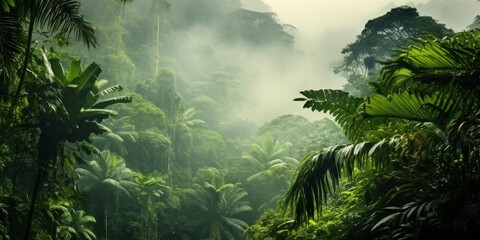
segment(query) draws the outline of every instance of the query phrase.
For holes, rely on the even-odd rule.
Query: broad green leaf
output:
[[[53,72],[55,77],[61,81],[62,83],[65,82],[66,78],[65,74],[64,69],[60,61],[60,59],[56,58],[50,58],[49,61],[51,65],[51,68]]]
[[[82,73],[81,61],[79,60],[72,60],[68,72],[67,76],[65,81],[67,84],[71,82],[71,81]]]

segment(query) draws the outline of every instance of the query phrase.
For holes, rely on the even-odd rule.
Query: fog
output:
[[[0,122],[0,239],[126,239],[131,240],[172,239],[363,239],[428,238],[463,239],[478,233],[480,217],[478,195],[480,156],[478,88],[471,87],[470,80],[480,78],[470,53],[479,55],[479,29],[463,33],[453,33],[465,29],[480,11],[480,2],[475,0],[123,0],[21,1],[1,0],[0,21]],[[388,58],[397,45],[413,44],[409,37],[427,33],[440,37],[449,34],[449,46],[426,43],[424,52],[412,51],[391,66],[392,78],[376,83],[383,96],[373,95],[369,84],[377,80],[381,70],[378,62]],[[303,102],[295,102],[301,91],[312,89],[342,89],[356,96],[372,96],[367,103],[348,98],[346,94],[323,94],[334,99],[319,107],[338,114],[335,122],[326,114],[303,109]],[[362,107],[375,119],[348,118],[348,113]],[[402,5],[416,6],[421,16],[431,16],[441,24],[434,23],[431,18],[417,18],[417,10],[409,7],[393,9]],[[365,23],[389,12],[388,16],[372,23],[361,35]],[[431,81],[432,77],[441,76],[441,82]],[[451,71],[434,71],[448,66]],[[419,81],[411,85],[408,76]],[[302,221],[315,222],[303,226]]]
[[[194,7],[185,4],[186,1],[173,1],[166,20],[168,26],[162,36],[160,67],[170,68],[176,73],[178,88],[187,102],[202,95],[207,95],[205,91],[215,91],[209,76],[215,72],[225,72],[233,75],[234,81],[228,90],[228,99],[214,99],[224,106],[222,121],[238,120],[254,122],[258,125],[284,114],[300,114],[313,120],[321,118],[326,115],[302,109],[302,104],[292,100],[300,96],[299,92],[308,89],[341,89],[346,82],[345,78],[333,73],[333,68],[339,65],[342,59],[341,50],[349,43],[353,42],[367,21],[382,15],[394,7],[408,5],[417,7],[421,15],[429,15],[457,31],[462,30],[473,21],[475,16],[480,10],[480,4],[473,0],[457,0],[385,1],[379,0],[351,1],[347,0],[329,1],[300,0],[296,1],[278,0],[242,0],[243,8],[261,12],[273,12],[278,15],[274,18],[278,23],[292,25],[297,29],[290,32],[294,37],[294,43],[292,47],[281,46],[269,40],[263,40],[262,44],[247,43],[235,36],[226,36],[222,29],[229,14],[237,8],[232,1],[201,1]],[[149,5],[141,1],[134,1],[123,9],[127,26],[139,23],[128,23],[129,19],[138,19],[141,12],[145,12]],[[153,60],[154,41],[148,40],[145,48],[150,50],[150,56],[139,57]],[[144,63],[136,61],[135,65],[142,69],[148,69]],[[147,20],[155,27],[156,21]],[[141,33],[151,38],[148,33]],[[203,86],[203,90],[196,87]]]
[[[265,0],[273,12],[277,13],[281,22],[294,25],[297,29],[295,49],[307,53],[301,59],[284,57],[292,61],[286,68],[278,69],[271,65],[259,73],[258,81],[262,82],[258,85],[261,92],[267,92],[272,95],[262,98],[262,106],[272,115],[291,113],[301,114],[313,119],[323,115],[316,113],[311,114],[309,110],[301,110],[301,104],[290,101],[293,96],[298,96],[298,92],[305,89],[314,89],[327,88],[340,89],[346,80],[338,75],[333,74],[332,68],[342,59],[341,49],[355,40],[355,36],[359,34],[368,20],[383,15],[392,8],[404,5],[408,5],[416,7],[421,15],[428,15],[456,31],[464,30],[473,20],[480,11],[480,4],[474,0],[419,0],[415,1],[407,0],[392,1],[378,0],[365,0],[361,1],[339,0],[332,1],[302,0],[293,1],[281,0]],[[249,0],[245,7],[252,6],[253,11],[262,9],[251,3],[256,1]],[[276,82],[274,86],[267,82]],[[257,94],[257,98],[262,97]]]

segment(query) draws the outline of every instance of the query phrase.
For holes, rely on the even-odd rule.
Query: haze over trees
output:
[[[295,99],[311,110],[329,113],[332,117],[313,121],[299,115],[287,114],[273,116],[264,109],[283,108],[272,95],[288,96],[273,87],[284,84],[277,77],[308,55],[295,48],[297,29],[281,20],[260,0],[167,0],[135,1],[116,0],[44,1],[0,0],[0,239],[129,239],[432,239],[472,239],[479,234],[479,107],[478,60],[480,41],[477,17],[467,31],[456,33],[431,17],[422,15],[412,6],[397,7],[367,22],[364,30],[343,49],[344,61],[335,70],[347,78],[344,90],[305,90]]]

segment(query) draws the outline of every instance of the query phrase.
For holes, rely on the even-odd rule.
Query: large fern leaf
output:
[[[323,90],[308,90],[300,92],[306,98],[298,98],[294,101],[305,101],[304,108],[309,108],[313,111],[317,111],[331,114],[335,119],[335,120],[344,130],[349,139],[354,142],[360,142],[368,131],[375,129],[381,124],[385,123],[385,119],[376,118],[364,119],[361,115],[359,110],[361,105],[365,102],[365,99],[351,96],[346,92],[338,90],[321,89]]]
[[[380,117],[401,119],[422,122],[430,122],[434,123],[439,127],[444,128],[449,122],[449,121],[458,116],[458,109],[459,103],[451,93],[444,93],[424,94],[417,92],[412,92],[404,91],[399,93],[394,93],[387,96],[379,94],[374,94],[367,98],[367,100],[363,106],[363,112],[365,117]]]
[[[389,155],[395,152],[395,147],[400,139],[392,138],[393,139],[376,142],[364,142],[356,144],[341,145],[335,146],[317,153],[312,153],[306,156],[295,174],[296,176],[288,192],[285,197],[286,207],[290,206],[294,212],[296,224],[306,223],[310,219],[315,217],[316,213],[321,213],[322,207],[326,202],[329,195],[339,187],[340,180],[344,175],[352,177],[356,166],[362,169],[368,161],[373,161],[372,164],[375,168],[379,169],[383,168],[389,164]]]

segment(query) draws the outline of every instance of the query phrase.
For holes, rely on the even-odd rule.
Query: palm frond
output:
[[[13,83],[16,69],[21,62],[20,55],[23,51],[25,41],[21,24],[18,18],[14,12],[6,13],[0,10],[0,89],[3,89],[0,93],[0,99],[5,97],[6,94],[8,94],[8,90]]]
[[[123,87],[121,85],[117,84],[118,85],[114,85],[102,90],[98,93],[99,96],[103,96],[108,95],[113,93],[118,92],[123,90]]]
[[[94,33],[94,27],[84,19],[83,12],[80,5],[80,2],[76,0],[41,0],[32,2],[25,0],[20,0],[21,4],[30,4],[31,12],[36,18],[35,24],[40,28],[46,28],[55,33],[58,33],[62,35],[69,36],[73,33],[76,39],[85,43],[88,47],[97,45],[97,40]]]
[[[331,114],[334,117],[336,122],[344,129],[347,136],[354,142],[358,142],[362,140],[366,132],[373,129],[386,121],[381,118],[363,119],[359,113],[360,106],[364,103],[364,99],[351,96],[346,92],[339,90],[308,90],[300,92],[305,98],[296,98],[295,101],[305,101],[303,108],[309,108],[313,111],[317,111]]]
[[[404,91],[399,93],[393,93],[387,96],[379,94],[374,94],[367,98],[367,100],[363,106],[363,113],[368,117],[377,117],[392,118],[416,121],[421,122],[431,122],[440,127],[444,127],[454,118],[458,116],[458,101],[456,101],[455,95],[448,93],[436,93],[427,95],[417,92],[412,92]]]
[[[79,113],[77,117],[77,121],[91,121],[95,120],[99,122],[102,120],[111,116],[116,116],[117,114],[117,112],[113,110],[107,109],[96,109],[92,108],[94,109],[87,109],[83,110]]]
[[[373,160],[373,166],[379,169],[385,168],[389,163],[388,158],[394,151],[398,139],[394,139],[377,142],[364,142],[356,144],[352,144],[335,146],[317,153],[312,153],[307,155],[297,170],[295,179],[285,197],[286,207],[290,206],[294,212],[296,224],[306,223],[310,219],[315,217],[316,213],[320,214],[322,210],[322,206],[327,202],[328,196],[332,194],[339,186],[342,176],[352,177],[354,172],[355,167],[363,168],[368,160]]]
[[[20,22],[17,15],[14,13],[5,13],[0,11],[0,66],[4,67],[12,62],[17,62],[17,55],[23,51],[25,40],[23,34],[23,30]]]
[[[248,224],[241,220],[233,218],[226,217],[222,217],[222,219],[228,226],[233,227],[239,231],[242,232],[248,227]]]
[[[111,105],[119,103],[128,103],[132,102],[132,97],[128,96],[122,96],[120,97],[115,97],[103,100],[96,103],[91,107],[94,108],[104,108]]]
[[[104,184],[112,187],[115,191],[119,191],[122,194],[126,196],[130,197],[130,193],[123,187],[121,186],[119,182],[113,179],[109,178],[108,178],[104,180],[103,181]]]
[[[417,39],[417,44],[399,50],[397,54],[393,56],[392,60],[384,62],[383,75],[383,81],[381,81],[381,85],[390,91],[397,89],[407,89],[420,86],[418,84],[427,84],[422,88],[427,91],[443,89],[445,90],[454,89],[468,95],[478,95],[479,87],[478,79],[471,76],[478,76],[480,72],[479,68],[480,64],[480,48],[478,48],[480,41],[480,32],[478,29],[471,31],[458,33],[452,36],[441,39],[433,37],[426,39]]]

